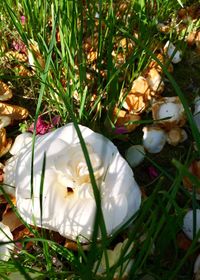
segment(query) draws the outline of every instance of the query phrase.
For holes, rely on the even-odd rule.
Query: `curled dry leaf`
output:
[[[157,101],[154,101],[154,102],[152,106],[152,113],[153,119],[159,121],[158,124],[163,128],[167,130],[174,128],[174,126],[182,127],[185,123],[186,122],[186,118],[183,106],[179,98],[180,97],[175,96],[173,97],[167,97],[161,98]]]
[[[162,67],[153,59],[152,59],[148,67],[149,69],[154,68],[160,73],[164,72],[163,71]],[[158,55],[157,53],[157,58],[161,63],[162,64],[165,66],[166,66],[166,56],[165,58],[164,54],[159,53]],[[169,64],[167,69],[168,71],[168,72],[172,73],[173,71],[173,65],[171,62],[170,64],[168,60],[167,63]]]
[[[136,114],[136,115],[142,113],[147,107],[149,103],[150,95],[150,90],[149,85],[147,81],[144,77],[140,76],[133,82],[133,83],[130,91],[126,97],[123,103],[123,107],[131,113]]]
[[[39,47],[37,42],[31,39],[29,43],[28,56],[28,61],[30,66],[33,67],[38,66],[35,63],[36,60],[37,62],[41,67],[43,70],[45,67],[45,61],[41,53],[40,52]]]
[[[90,64],[94,63],[97,59],[97,55],[98,55],[97,51],[90,51],[89,53],[88,51],[87,58],[87,62]]]
[[[157,72],[156,68],[151,68],[146,74],[146,76],[145,76],[149,86],[151,90],[151,95],[160,95],[164,90],[164,81],[163,83],[162,78],[158,71]]]
[[[5,127],[11,124],[12,121],[10,117],[8,116],[0,115],[0,129]]]
[[[192,31],[188,36],[187,39],[186,39],[189,46],[191,46],[195,45],[198,52],[199,50],[200,52],[200,30],[196,31]]]
[[[113,58],[114,60],[114,64],[116,68],[118,68],[123,65],[126,61],[126,57],[125,53],[121,52],[118,52],[113,50],[112,53]]]
[[[6,52],[3,58],[3,60],[11,62],[11,61],[15,61],[18,62],[23,63],[27,62],[27,58],[26,54],[23,54],[16,51],[10,51]]]
[[[9,227],[11,232],[15,230],[17,228],[22,225],[22,223],[18,217],[16,215],[12,209],[6,209],[3,214],[2,217],[2,222]]]
[[[199,161],[195,160],[194,160],[189,167],[189,172],[191,172],[191,174],[195,176],[200,180],[200,159]],[[184,176],[183,179],[183,183],[184,187],[188,189],[190,191],[192,191],[193,185],[190,179],[186,176]],[[196,188],[197,195],[197,199],[200,198],[200,188]]]
[[[30,77],[34,75],[34,71],[29,68],[29,69],[23,65],[17,65],[13,68],[16,70],[17,75],[25,77]]]
[[[5,103],[0,102],[0,115],[4,115],[10,117],[13,121],[17,120],[16,121],[24,119],[28,117],[28,110],[22,107],[14,105],[12,105]]]
[[[183,232],[181,232],[177,235],[176,240],[177,244],[179,248],[185,251],[187,251],[191,245],[191,243],[192,243],[190,239],[188,238],[187,237]]]
[[[0,157],[1,157],[7,153],[10,149],[12,144],[12,140],[11,139],[7,139],[6,136],[6,130],[3,128],[1,128],[0,131]]]
[[[171,130],[167,132],[167,140],[168,144],[173,145],[171,146],[175,146],[179,144],[180,143],[184,142],[187,138],[188,137],[186,131],[183,129],[179,127],[175,127],[171,129]]]
[[[77,242],[71,241],[73,240],[66,239],[64,246],[66,248],[70,250],[77,251],[78,251],[78,247]],[[82,244],[81,247],[83,250],[87,251],[89,249],[90,245],[86,244]]]
[[[131,53],[129,52],[133,51],[133,49],[135,45],[135,43],[131,40],[127,38],[122,38],[119,42],[119,47],[120,47],[127,53]]]
[[[138,115],[132,114],[131,113],[127,113],[125,110],[121,110],[117,108],[115,108],[114,111],[114,120],[116,127],[125,127],[127,130],[127,132],[130,132],[134,130],[139,124],[137,122],[142,118]],[[134,123],[135,121],[136,123]]]
[[[1,81],[0,82],[0,101],[6,101],[12,98],[13,94],[12,95],[12,90],[10,89],[8,85]]]

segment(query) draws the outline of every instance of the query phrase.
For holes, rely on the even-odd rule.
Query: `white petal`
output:
[[[11,148],[9,152],[10,152],[10,154],[14,155],[21,151],[21,149],[25,148],[27,144],[31,143],[32,141],[32,134],[27,132],[23,133],[19,135],[15,138],[15,141]]]

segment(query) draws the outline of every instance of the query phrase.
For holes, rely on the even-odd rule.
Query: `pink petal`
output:
[[[128,132],[126,128],[123,126],[119,127],[116,127],[114,131],[115,134],[124,134]]]
[[[26,24],[26,18],[23,14],[21,17],[21,24],[24,25]]]
[[[158,177],[159,174],[155,167],[151,166],[149,167],[148,168],[148,172],[151,179],[156,179],[154,178]]]

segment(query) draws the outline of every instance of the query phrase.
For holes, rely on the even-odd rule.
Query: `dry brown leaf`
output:
[[[7,139],[6,136],[6,132],[5,128],[1,128],[0,131],[0,157],[1,157],[7,153],[10,149],[12,144],[12,140],[11,139]]]
[[[12,105],[5,103],[0,102],[0,115],[3,115],[10,116],[12,120],[21,120],[27,118],[29,113],[28,114],[28,110],[22,107],[14,105]]]
[[[14,230],[22,225],[22,223],[18,217],[16,215],[12,209],[10,209],[5,211],[4,212],[2,218],[2,222],[10,228],[11,232],[14,231]]]
[[[8,85],[1,81],[0,82],[0,99],[1,101],[5,101],[11,99],[13,95],[12,92],[12,91],[9,87]]]
[[[186,237],[186,235],[182,232],[178,234],[176,239],[178,247],[183,250],[185,251],[189,249],[188,248],[191,246],[192,241]]]

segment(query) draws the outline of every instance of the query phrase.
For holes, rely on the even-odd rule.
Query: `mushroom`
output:
[[[164,130],[157,126],[145,126],[147,127],[143,127],[143,145],[146,150],[150,153],[159,153],[163,148],[166,142],[166,134]]]
[[[88,242],[92,237],[96,208],[96,202],[94,197],[93,190],[87,165],[76,131],[73,124],[71,123],[65,126],[41,136],[36,136],[33,170],[33,196],[31,196],[31,173],[32,143],[28,141],[23,147],[23,138],[19,141],[19,145],[16,149],[11,168],[7,162],[4,169],[5,176],[4,183],[7,184],[7,179],[11,176],[13,180],[13,184],[16,188],[16,198],[17,208],[21,216],[27,223],[59,232],[64,237],[74,240],[78,239],[84,243]],[[128,164],[122,157],[113,143],[103,136],[90,130],[89,128],[79,125],[80,130],[84,139],[90,158],[93,168],[95,178],[101,197],[101,205],[106,227],[107,234],[110,235],[132,217],[139,208],[141,201],[141,193],[135,180],[131,169]],[[44,154],[46,154],[46,160],[42,198],[41,197],[41,176]],[[15,168],[13,177],[12,165]],[[102,238],[100,232],[98,238]]]
[[[180,50],[176,50],[176,47],[169,41],[168,40],[164,47],[164,51],[167,55],[171,61],[171,62],[175,64],[179,63],[182,59],[182,52]]]
[[[158,121],[159,125],[167,130],[169,130],[175,126],[177,126],[181,127],[185,124],[186,120],[186,118],[183,106],[179,98],[180,97],[174,96],[176,97],[167,97],[161,98],[157,101],[154,102],[152,106],[152,113],[153,119]]]
[[[188,137],[186,131],[183,129],[179,127],[175,127],[171,129],[171,130],[167,132],[167,140],[168,144],[173,145],[171,146],[175,146],[179,144],[180,143],[184,142],[187,138]]]
[[[186,214],[183,221],[183,231],[189,239],[193,240],[193,218],[194,214],[193,210],[189,210]],[[196,209],[195,212],[196,210],[196,233],[197,235],[200,229],[200,209]],[[198,240],[199,242],[200,240],[200,239]]]
[[[8,100],[13,97],[12,91],[9,87],[9,86],[4,83],[5,82],[0,81],[0,101],[4,101]]]
[[[151,88],[151,95],[160,95],[164,90],[164,81],[163,83],[162,78],[158,71],[157,72],[156,68],[151,68],[151,70],[150,68],[145,76],[150,88]]]
[[[1,244],[0,249],[0,260],[7,261],[9,260],[11,254],[11,250],[12,252],[14,248],[14,244],[12,243],[8,243],[4,244]],[[1,221],[0,224],[0,242],[9,242],[13,240],[13,237],[11,232],[8,226],[4,225]]]
[[[11,139],[7,139],[6,136],[6,130],[3,128],[1,128],[0,131],[0,157],[1,157],[7,153],[11,147],[12,143],[12,140]]]
[[[132,168],[136,167],[137,166],[144,160],[145,156],[145,151],[143,146],[141,145],[133,145],[127,149],[125,153],[125,157],[128,162]]]
[[[139,125],[138,121],[140,121],[141,117],[138,115],[133,114],[129,113],[128,114],[125,110],[121,110],[117,108],[115,108],[114,111],[114,121],[116,126],[119,127],[125,127],[127,131],[127,132],[131,132]]]

